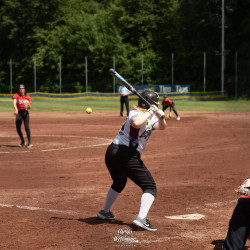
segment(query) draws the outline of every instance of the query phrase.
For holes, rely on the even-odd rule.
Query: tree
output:
[[[88,59],[88,67],[89,91],[112,91],[113,81],[108,72],[109,68],[113,67],[113,56],[116,56],[116,69],[135,85],[142,83],[141,59],[143,55],[143,84],[165,84],[171,82],[171,54],[174,53],[174,79],[176,84],[189,83],[192,91],[200,91],[203,87],[203,52],[207,53],[207,90],[220,90],[221,57],[216,55],[215,51],[221,52],[221,1],[213,0],[204,1],[200,0],[141,0],[137,1],[129,0],[18,0],[1,0],[0,5],[0,92],[9,92],[9,61],[12,57],[13,67],[13,83],[25,83],[28,87],[29,91],[33,91],[33,61],[36,57],[37,71],[37,89],[42,91],[59,92],[59,56],[62,61],[62,88],[63,92],[85,91],[85,55]],[[250,6],[249,0],[226,0],[225,5],[226,28],[225,37],[225,48],[231,51],[226,58],[225,85],[231,95],[234,85],[234,52],[238,51],[239,78],[241,89],[250,96],[248,83],[249,51],[250,18],[247,11]]]
[[[36,51],[38,45],[37,34],[37,30],[46,29],[49,22],[55,19],[55,12],[59,4],[59,0],[53,0],[51,1],[47,0],[43,1],[35,0],[17,0],[13,1],[9,0],[4,0],[1,6],[0,15],[0,20],[1,24],[0,29],[0,41],[1,45],[0,52],[1,59],[0,68],[0,75],[7,77],[8,76],[2,72],[8,72],[7,68],[10,57],[13,59],[13,81],[16,83],[25,83],[31,90],[31,83],[33,80],[33,67],[32,58]],[[7,81],[2,78],[0,80]]]

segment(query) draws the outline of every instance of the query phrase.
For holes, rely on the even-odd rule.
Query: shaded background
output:
[[[203,91],[204,65],[204,53],[206,53],[206,91],[221,91],[221,16],[221,0],[145,0],[141,1],[123,0],[88,1],[76,0],[47,0],[43,1],[35,0],[1,0],[0,8],[0,93],[10,93],[10,83],[12,79],[14,92],[17,84],[24,83],[29,91],[34,91],[34,67],[36,63],[36,90],[44,92],[60,92],[59,86],[60,80],[62,85],[62,92],[80,92],[85,91],[86,71],[87,66],[88,91],[113,92],[113,81],[107,70],[115,65],[116,69],[134,84],[171,84],[172,80],[172,55],[174,55],[174,84],[191,84],[191,91]],[[237,72],[237,97],[250,98],[249,69],[250,4],[250,0],[225,0],[225,48],[227,52],[225,72],[225,91],[227,96],[235,98],[235,78]],[[59,60],[61,60],[61,81],[59,73]]]

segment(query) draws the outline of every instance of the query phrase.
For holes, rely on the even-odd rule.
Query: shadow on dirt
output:
[[[126,223],[120,220],[103,220],[96,217],[81,218],[77,219],[68,218],[56,217],[51,217],[51,219],[62,220],[78,221],[84,223],[86,223],[90,225],[110,224],[126,226],[130,227],[133,231],[139,231],[144,230],[137,227],[137,226],[131,223]]]
[[[215,240],[211,242],[214,246],[215,244],[214,250],[223,250],[223,248],[224,240]]]
[[[19,145],[0,145],[0,147],[19,147]]]
[[[109,224],[114,224],[130,226],[130,228],[133,224],[124,223],[123,221],[119,220],[103,220],[96,217],[90,217],[86,218],[83,218],[77,219],[78,221],[86,223],[91,225],[106,224],[104,223]]]

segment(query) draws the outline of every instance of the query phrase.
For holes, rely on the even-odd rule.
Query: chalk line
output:
[[[44,211],[54,213],[58,213],[71,215],[75,215],[79,214],[79,213],[72,211],[66,211],[53,209],[49,209],[37,207],[29,206],[24,206],[18,205],[6,204],[0,203],[0,207],[15,208],[23,209],[27,210],[38,211]]]
[[[105,140],[108,142],[104,143],[94,144],[90,145],[86,145],[74,146],[70,147],[58,148],[44,149],[38,150],[12,151],[0,151],[0,154],[22,153],[41,152],[48,152],[64,150],[69,150],[83,148],[96,147],[100,146],[104,146],[108,145],[113,141],[110,139],[99,137],[80,136],[70,135],[32,135],[32,137],[58,137],[73,138],[92,139],[101,140]],[[11,136],[0,135],[0,137],[17,137],[14,135],[9,135]]]

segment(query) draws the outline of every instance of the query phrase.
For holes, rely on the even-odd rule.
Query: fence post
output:
[[[62,83],[61,70],[61,57],[59,57],[59,81],[60,91],[60,95],[62,91],[61,90],[62,85],[61,87]]]
[[[222,0],[222,16],[221,23],[222,21],[221,26],[222,26],[221,39],[221,92],[223,95],[224,91],[224,78],[225,62],[225,50],[224,52],[225,48],[225,44],[224,39],[225,41],[224,32],[225,27],[224,14],[224,0]]]
[[[172,60],[171,66],[172,64],[172,71],[171,69],[172,73],[172,85],[174,85],[174,53],[172,53],[172,57],[171,62]]]
[[[141,80],[143,86],[143,54],[141,57]]]
[[[36,95],[36,57],[34,57],[34,91]]]
[[[238,82],[237,75],[237,52],[235,52],[235,99],[237,99],[237,80]]]
[[[12,59],[10,59],[10,94],[12,94]]]
[[[203,80],[204,86],[204,95],[206,91],[206,52],[204,52],[204,82]]]
[[[86,92],[87,94],[88,88],[88,71],[87,60],[87,56],[85,56],[85,78]]]
[[[115,94],[115,77],[113,77],[113,91]],[[113,57],[113,68],[115,71],[115,54]]]

